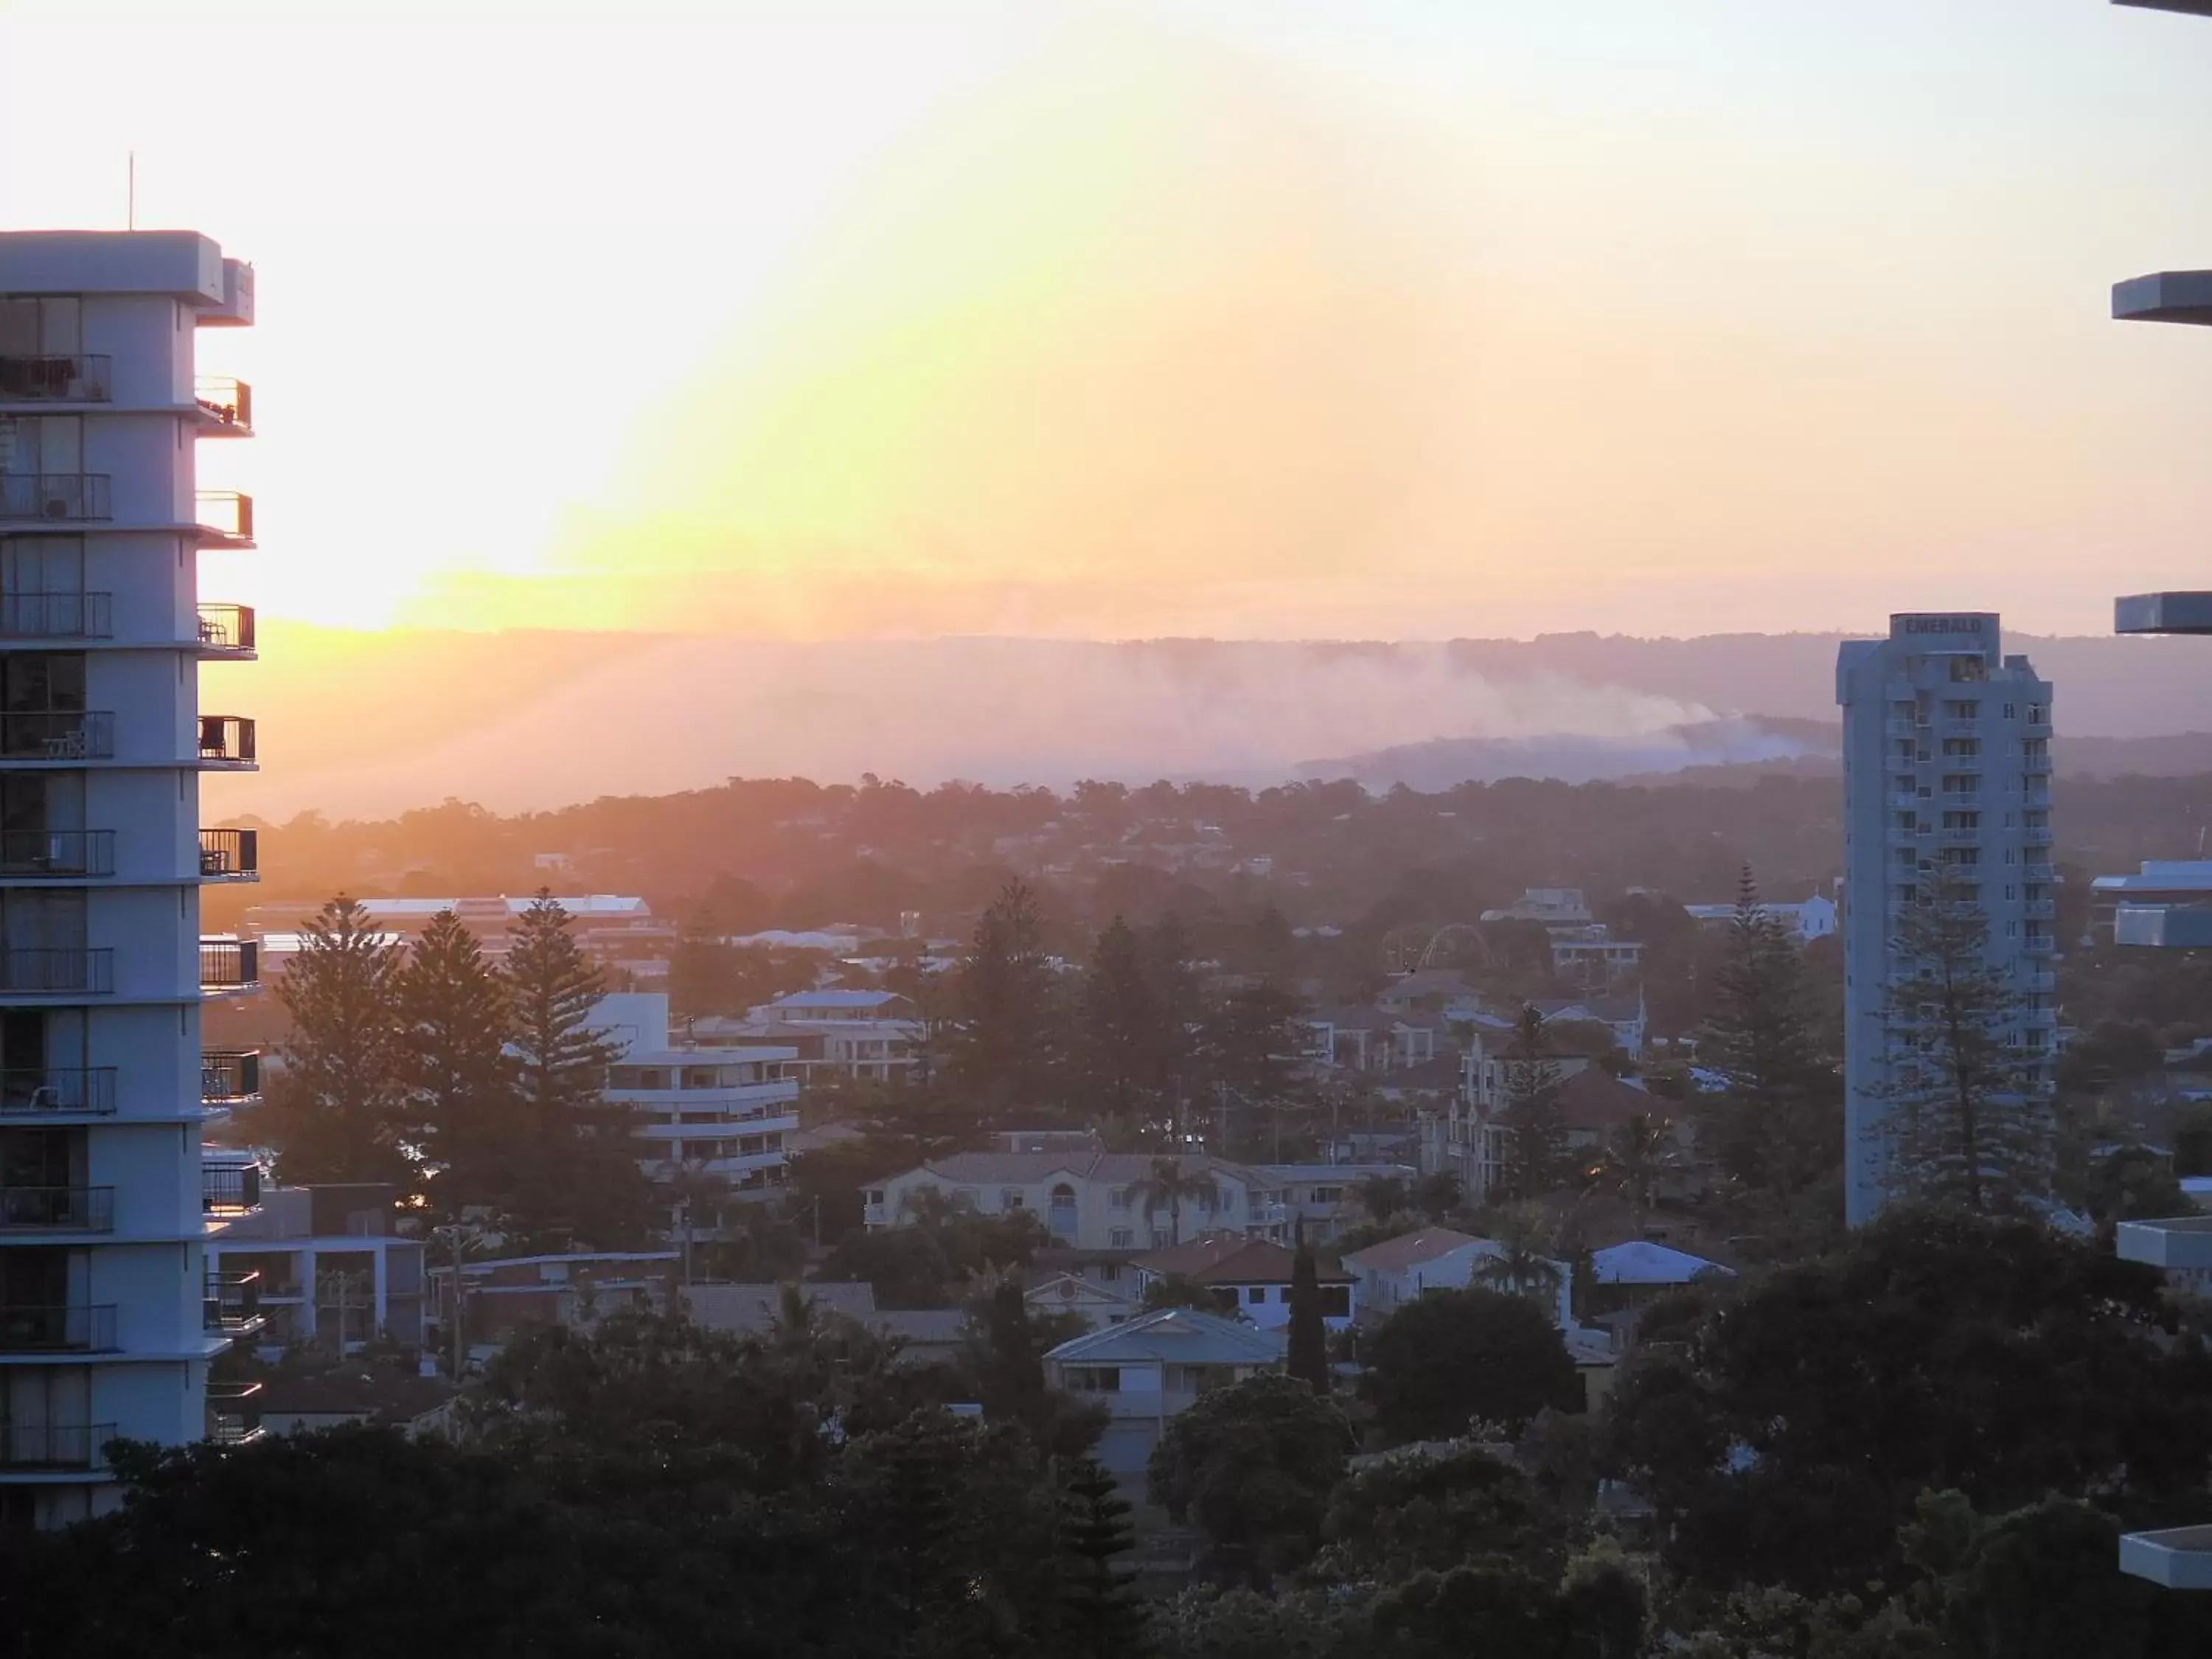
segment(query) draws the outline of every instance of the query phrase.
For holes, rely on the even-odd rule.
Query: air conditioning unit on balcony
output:
[[[50,520],[67,520],[70,515],[70,504],[66,497],[57,496],[46,498],[43,507],[44,516]]]

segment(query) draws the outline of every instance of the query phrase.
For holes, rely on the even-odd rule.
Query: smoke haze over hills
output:
[[[1395,748],[1476,740],[1473,750],[1431,751],[1420,775],[1428,787],[1447,776],[1614,776],[1820,752],[1819,728],[1832,725],[1833,635],[1718,635],[1680,641],[1576,635],[1426,643],[1166,641],[1118,643],[1009,639],[795,643],[685,635],[544,632],[362,634],[269,622],[259,665],[207,670],[203,708],[259,718],[266,775],[221,780],[215,797],[224,808],[278,818],[312,807],[335,816],[380,815],[458,795],[504,811],[550,807],[601,794],[666,792],[750,775],[852,780],[868,771],[924,787],[955,776],[996,785],[1188,776],[1261,786],[1302,775],[1356,775],[1376,787],[1397,780],[1372,757]],[[2060,735],[2147,738],[2212,728],[2212,652],[2191,641],[2065,638],[2014,641],[2057,684]],[[2140,750],[2153,769],[2191,764],[2187,747]]]

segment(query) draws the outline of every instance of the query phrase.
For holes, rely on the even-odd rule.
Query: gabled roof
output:
[[[1086,1301],[1102,1301],[1126,1306],[1136,1306],[1136,1298],[1112,1286],[1098,1284],[1072,1273],[1056,1272],[1029,1288],[1024,1293],[1026,1300],[1048,1310],[1056,1305]]]
[[[1577,1072],[1559,1086],[1558,1103],[1561,1120],[1568,1128],[1594,1131],[1610,1130],[1638,1113],[1663,1118],[1671,1116],[1671,1103],[1614,1077],[1597,1065]]]
[[[1489,1242],[1448,1228],[1431,1227],[1383,1242],[1344,1257],[1345,1265],[1364,1270],[1397,1272],[1448,1255],[1468,1246],[1486,1245]]]
[[[1270,1365],[1280,1363],[1285,1353],[1283,1337],[1195,1310],[1176,1308],[1159,1310],[1073,1339],[1050,1351],[1044,1358],[1055,1363],[1108,1365],[1152,1363]]]
[[[1133,1262],[1140,1271],[1162,1277],[1183,1276],[1207,1285],[1290,1284],[1297,1255],[1294,1250],[1275,1242],[1231,1232],[1210,1232],[1180,1245],[1138,1255]],[[1317,1277],[1323,1282],[1348,1283],[1352,1279],[1334,1263],[1316,1257]]]
[[[882,989],[830,988],[792,993],[762,1006],[769,1009],[862,1011],[878,1009],[893,1003],[903,1003],[908,1000],[898,994]]]
[[[1591,1254],[1593,1281],[1601,1284],[1644,1285],[1674,1285],[1689,1283],[1700,1273],[1710,1273],[1734,1276],[1734,1270],[1692,1255],[1647,1240],[1632,1240]]]

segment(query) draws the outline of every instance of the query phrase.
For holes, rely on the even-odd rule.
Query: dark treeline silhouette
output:
[[[456,799],[383,821],[331,823],[310,811],[270,831],[261,896],[528,892],[550,879],[536,856],[560,853],[571,861],[558,884],[572,890],[640,892],[665,915],[705,908],[729,931],[854,923],[893,932],[902,910],[921,910],[933,928],[973,920],[1010,874],[1023,874],[1052,893],[1061,920],[1101,927],[1116,912],[1146,920],[1170,906],[1277,904],[1294,922],[1351,927],[1391,911],[1464,920],[1533,884],[1580,884],[1597,896],[1647,885],[1690,902],[1726,902],[1747,862],[1774,897],[1798,897],[1841,869],[1841,794],[1834,780],[1764,777],[1745,787],[1581,785],[1520,780],[1370,797],[1349,781],[1255,791],[1206,784],[999,790],[955,783],[923,792],[894,782],[823,786],[803,780],[735,780],[719,788],[655,797],[608,798],[550,812],[501,816]],[[2061,858],[2092,872],[2129,868],[2143,858],[2190,854],[2212,817],[2212,776],[2057,781]],[[210,908],[249,902],[218,889]]]

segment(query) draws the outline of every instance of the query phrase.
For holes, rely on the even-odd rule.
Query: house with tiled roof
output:
[[[1223,1310],[1269,1331],[1287,1326],[1296,1251],[1274,1241],[1233,1232],[1216,1232],[1169,1249],[1140,1255],[1133,1261],[1142,1290],[1168,1279],[1188,1279],[1213,1291],[1221,1299]],[[1355,1315],[1356,1279],[1332,1259],[1316,1257],[1323,1322],[1333,1329],[1350,1327]]]
[[[1505,1253],[1499,1243],[1443,1227],[1427,1227],[1345,1255],[1342,1266],[1355,1276],[1363,1317],[1384,1319],[1399,1308],[1431,1291],[1468,1289],[1489,1284],[1493,1266]],[[1561,1329],[1572,1328],[1571,1269],[1566,1262],[1553,1261],[1554,1285],[1541,1292],[1528,1287]]]

